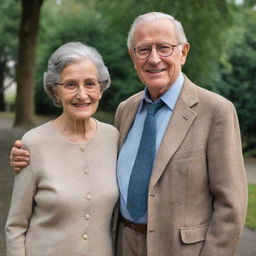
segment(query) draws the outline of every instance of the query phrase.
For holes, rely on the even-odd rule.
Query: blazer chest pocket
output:
[[[204,225],[195,227],[182,228],[180,229],[181,239],[183,243],[187,244],[191,244],[204,241],[205,239],[208,226],[209,225]]]
[[[205,172],[206,168],[206,160],[205,151],[201,149],[200,150],[192,151],[181,152],[177,152],[171,160],[172,168],[180,173],[185,176],[188,176],[189,173],[193,175],[195,175],[195,179],[200,179],[202,174],[203,173],[207,173]],[[192,176],[189,177],[192,178]]]
[[[184,151],[179,151],[174,154],[173,159],[178,160],[195,159],[199,157],[205,156],[205,150],[203,149],[196,149],[198,150]]]

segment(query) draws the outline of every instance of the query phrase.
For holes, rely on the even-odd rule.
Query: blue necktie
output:
[[[156,122],[155,113],[164,105],[163,101],[155,104],[147,103],[146,102],[147,114],[144,124],[143,131],[140,143],[133,168],[131,173],[128,190],[127,208],[131,216],[134,220],[138,220],[144,215],[147,210],[148,188],[155,156],[156,130]]]

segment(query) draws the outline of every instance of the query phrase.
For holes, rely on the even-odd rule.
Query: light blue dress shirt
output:
[[[144,123],[147,113],[146,109],[144,105],[144,101],[152,102],[148,95],[147,89],[145,89],[144,96],[141,102],[133,124],[130,129],[128,133],[125,141],[121,149],[118,160],[117,167],[117,174],[118,182],[120,193],[120,209],[121,213],[124,218],[129,220],[135,222],[130,215],[126,207],[127,203],[128,189],[130,177],[137,153],[139,147],[140,141],[142,135]],[[156,140],[156,155],[168,124],[173,112],[176,103],[184,82],[184,77],[182,73],[181,73],[176,81],[170,88],[167,92],[154,102],[155,103],[162,101],[166,104],[155,114],[156,120],[156,127],[157,131]],[[147,223],[147,212],[136,222],[139,223]]]

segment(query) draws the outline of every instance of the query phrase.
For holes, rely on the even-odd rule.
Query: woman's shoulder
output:
[[[113,134],[118,135],[119,133],[117,129],[112,125],[107,123],[101,122],[103,121],[96,120],[97,122],[97,126],[104,132],[112,133]]]
[[[42,143],[51,132],[50,131],[50,121],[48,122],[43,124],[34,128],[33,128],[25,133],[22,138],[23,143],[28,144],[32,144],[38,142]]]
[[[113,142],[118,140],[119,136],[119,132],[118,131],[114,126],[97,120],[98,138],[102,138],[100,139],[103,140],[113,141]]]

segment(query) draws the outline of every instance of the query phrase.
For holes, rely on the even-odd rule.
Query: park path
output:
[[[13,141],[21,137],[25,130],[22,129],[12,128],[13,118],[9,116],[3,115],[0,112],[0,256],[5,256],[5,239],[4,228],[6,220],[7,215],[9,210],[9,206],[11,195],[13,179],[13,175],[10,169],[9,164],[9,154]],[[239,244],[236,256],[256,256],[256,233],[250,230],[245,228]],[[248,183],[256,184],[256,159],[246,159],[245,164],[247,173]],[[42,122],[42,119],[38,119],[38,125]],[[45,118],[43,121],[46,121]]]

